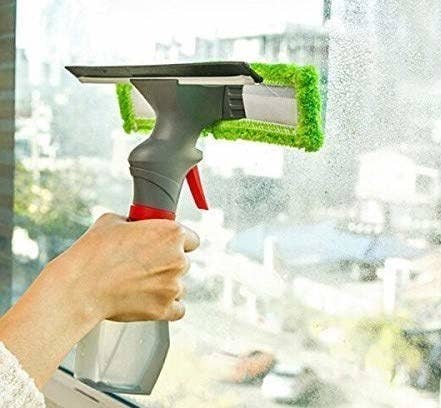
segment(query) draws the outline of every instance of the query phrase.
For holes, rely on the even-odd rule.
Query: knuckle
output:
[[[158,307],[155,318],[156,320],[169,321],[173,321],[181,319],[185,314],[185,305],[181,302],[177,302],[175,300],[162,303],[160,307]]]
[[[167,318],[168,312],[168,308],[166,307],[161,307],[163,308],[159,309],[157,316],[158,320],[165,320]]]
[[[178,281],[177,286],[177,292],[175,298],[179,300],[183,298],[185,293],[185,287],[182,281]]]
[[[168,306],[174,301],[178,288],[178,286],[175,280],[171,280],[170,282],[164,283],[159,293],[161,306],[167,307]]]
[[[178,223],[173,221],[174,222],[170,222],[170,232],[173,238],[177,240],[179,240],[183,238],[186,234],[186,231],[184,227]]]
[[[183,236],[185,233],[185,229],[178,223],[174,221],[168,220],[154,220],[156,227],[156,231],[160,240],[165,243],[170,244],[174,247],[178,243],[184,239]]]
[[[189,266],[190,263],[188,257],[183,254],[180,254],[176,259],[174,263],[174,268],[172,268],[178,272],[181,272],[187,270]]]
[[[167,289],[167,293],[169,301],[174,301],[174,300],[177,296],[179,294],[180,288],[179,282],[175,281],[173,281],[169,286]]]
[[[179,295],[180,288],[179,283],[176,282],[171,288],[171,292],[173,300]]]
[[[172,307],[171,302],[166,302],[168,303],[163,304],[159,311],[159,319],[164,320],[168,320],[170,316],[170,312],[171,308]]]

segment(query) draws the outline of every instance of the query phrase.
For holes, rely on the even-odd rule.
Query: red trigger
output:
[[[187,181],[194,200],[196,204],[196,206],[200,209],[208,210],[208,205],[204,193],[199,173],[197,165],[190,169],[186,176]]]

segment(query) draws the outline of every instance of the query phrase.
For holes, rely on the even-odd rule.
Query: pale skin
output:
[[[49,263],[31,286],[20,299],[0,320],[0,340],[17,358],[39,388],[43,387],[71,348],[101,320],[106,319],[124,322],[146,320],[178,320],[184,316],[185,308],[181,301],[184,290],[181,280],[182,275],[189,269],[189,262],[185,253],[197,249],[200,240],[194,232],[173,221],[165,220],[150,220],[128,223],[125,218],[114,214],[106,214],[99,219],[73,246]]]

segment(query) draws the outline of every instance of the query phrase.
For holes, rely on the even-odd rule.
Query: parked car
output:
[[[275,364],[275,358],[273,354],[262,351],[256,350],[239,356],[238,362],[234,369],[232,378],[233,382],[240,383],[253,383],[261,381],[270,371]]]
[[[211,356],[210,362],[213,369],[216,373],[216,379],[221,381],[230,382],[238,384],[257,383],[261,382],[263,378],[267,375],[274,366],[276,362],[274,355],[269,352],[257,350],[254,350],[249,352],[241,354],[237,354],[222,352]]]
[[[305,403],[312,399],[318,391],[319,379],[311,368],[303,366],[276,364],[266,376],[264,379],[261,387],[263,395],[267,398],[280,403]]]

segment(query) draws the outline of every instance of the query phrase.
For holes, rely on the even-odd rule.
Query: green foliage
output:
[[[271,85],[294,87],[298,109],[297,127],[246,119],[234,120],[222,120],[204,129],[201,135],[207,135],[211,134],[218,139],[235,140],[239,139],[302,148],[310,152],[319,150],[323,143],[324,137],[322,126],[321,109],[321,101],[319,89],[319,75],[317,69],[312,66],[299,66],[288,64],[271,64],[255,63],[250,66],[264,78],[264,83]],[[148,133],[154,128],[154,119],[135,118],[135,112],[131,95],[132,85],[128,84],[117,84],[117,93],[124,130],[128,133],[140,131]]]
[[[18,162],[16,166],[15,181],[15,193],[14,206],[15,224],[27,230],[31,239],[36,239],[43,235],[47,237],[68,240],[76,238],[85,231],[91,220],[89,209],[92,204],[90,200],[83,198],[82,189],[86,180],[80,171],[41,171],[38,181],[31,172]]]
[[[378,369],[383,372],[389,381],[393,381],[397,367],[404,367],[410,370],[415,370],[420,366],[423,356],[422,352],[417,345],[406,337],[403,332],[403,328],[409,323],[406,320],[397,318],[393,319],[381,318],[365,318],[358,321],[354,324],[350,326],[350,334],[351,346],[354,351],[363,358],[364,365],[368,367],[373,367]]]

